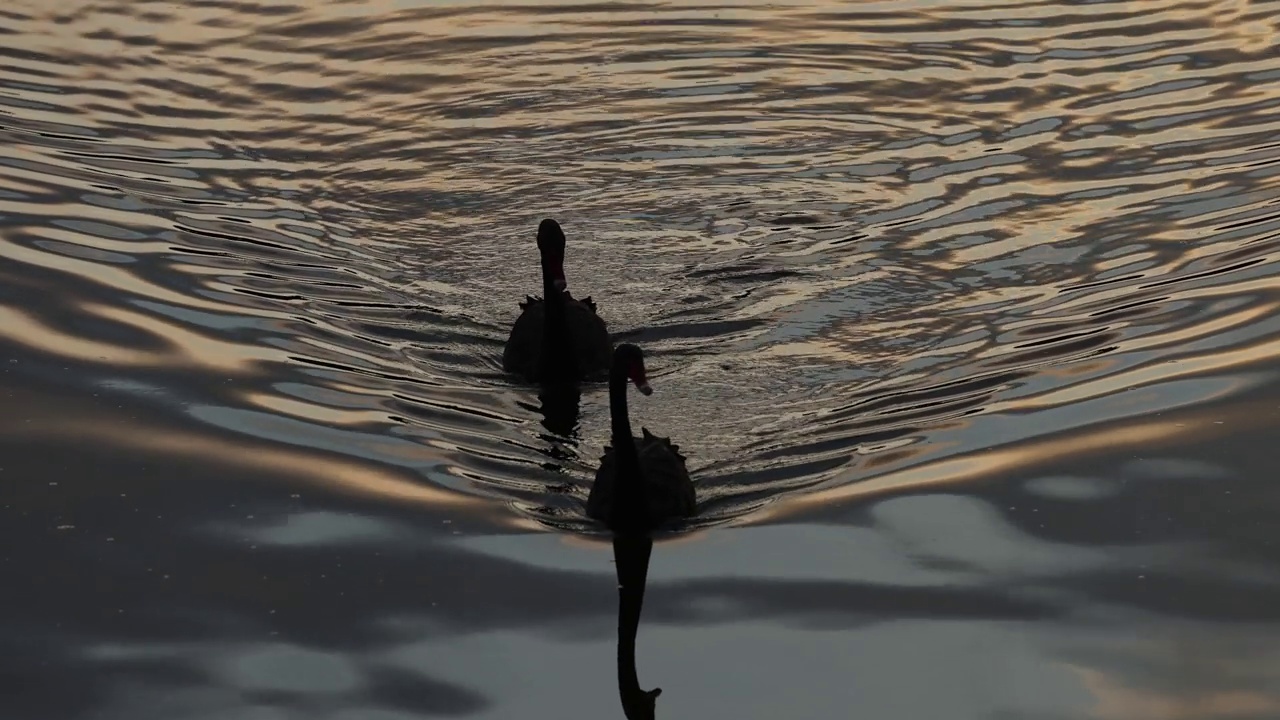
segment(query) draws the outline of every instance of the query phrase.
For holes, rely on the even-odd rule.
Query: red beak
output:
[[[631,379],[641,393],[647,396],[652,393],[652,389],[647,382],[646,374],[643,365],[637,363],[632,366],[629,374]]]

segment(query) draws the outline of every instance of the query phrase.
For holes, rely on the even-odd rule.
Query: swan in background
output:
[[[612,345],[605,322],[598,316],[592,298],[574,299],[568,291],[564,272],[565,236],[559,224],[553,219],[544,219],[539,225],[537,240],[541,258],[543,293],[541,298],[530,296],[520,306],[523,312],[514,323],[503,353],[503,370],[520,376],[531,382],[552,383],[571,383],[602,374],[608,368]]]

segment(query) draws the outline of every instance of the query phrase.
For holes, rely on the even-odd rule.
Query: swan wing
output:
[[[595,479],[589,494],[586,507],[587,516],[602,522],[607,522],[610,508],[613,501],[613,488],[616,469],[616,459],[612,446],[607,446],[595,475]]]
[[[607,372],[612,360],[613,344],[604,320],[597,315],[594,304],[588,305],[583,301],[573,300],[566,304],[566,314],[565,319],[572,335],[581,373],[587,376],[601,374]]]
[[[543,319],[545,308],[541,299],[530,296],[525,302],[520,304],[523,311],[514,324],[504,349],[502,362],[504,371],[524,375],[529,378],[536,372],[542,344]]]
[[[566,289],[562,292],[566,300],[572,303],[580,303],[593,313],[597,312],[597,305],[593,300],[592,296],[587,296],[583,298],[574,298],[570,290]]]
[[[639,440],[638,447],[653,510],[660,517],[691,517],[696,511],[696,493],[686,465],[686,458],[680,453],[679,446],[672,443],[669,438],[657,436],[642,427],[642,436]]]

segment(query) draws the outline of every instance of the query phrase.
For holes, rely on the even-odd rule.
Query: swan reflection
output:
[[[652,541],[646,534],[616,534],[612,540],[618,583],[617,669],[618,690],[625,717],[629,720],[650,720],[655,717],[656,698],[661,694],[661,687],[646,691],[639,686],[635,657],[636,639],[643,601]]]
[[[581,392],[575,383],[556,383],[543,386],[538,396],[540,404],[536,410],[543,416],[542,425],[548,432],[565,439],[575,439],[579,419]]]

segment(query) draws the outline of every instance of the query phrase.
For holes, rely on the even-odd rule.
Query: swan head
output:
[[[538,229],[537,242],[540,252],[544,269],[551,274],[553,284],[557,290],[563,291],[567,286],[563,266],[566,238],[560,226],[555,220],[549,218],[541,221]]]
[[[615,350],[613,362],[615,367],[622,368],[627,376],[641,393],[647,396],[651,394],[652,390],[647,381],[643,353],[638,346],[628,343],[620,344]]]

